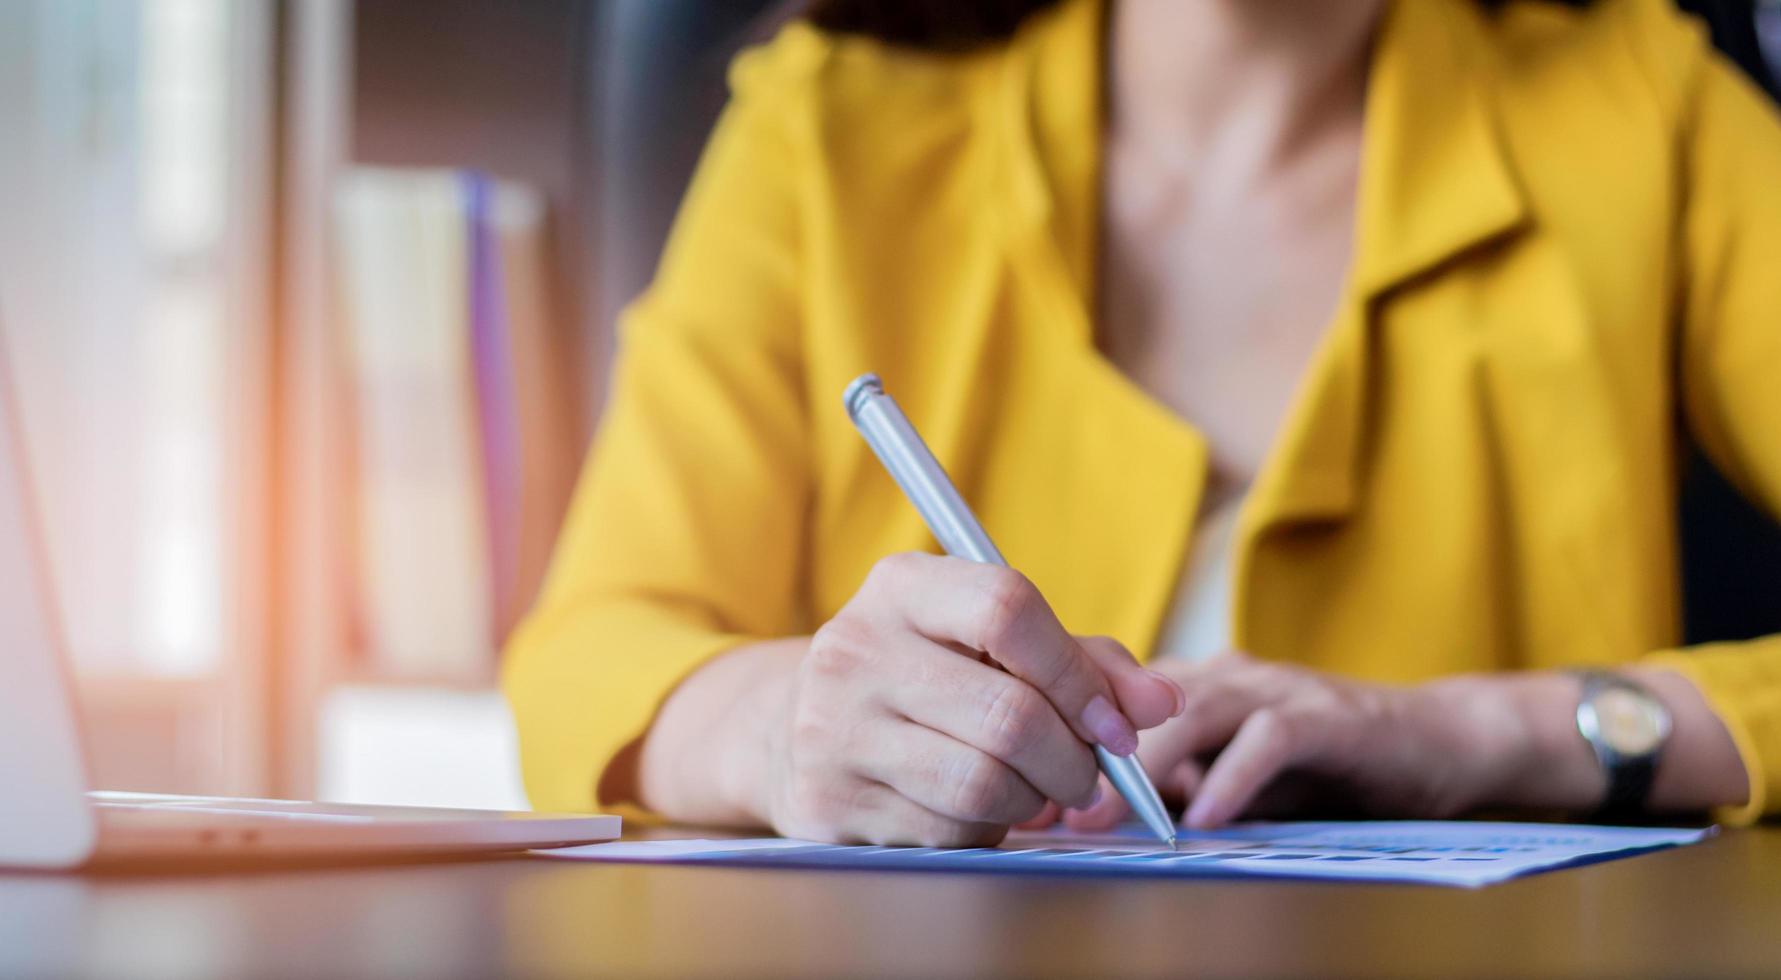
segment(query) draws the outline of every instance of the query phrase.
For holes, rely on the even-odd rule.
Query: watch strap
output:
[[[1593,819],[1622,819],[1642,816],[1653,784],[1656,768],[1656,753],[1633,757],[1620,757],[1616,764],[1604,766],[1608,776],[1608,789],[1603,803],[1592,815]]]

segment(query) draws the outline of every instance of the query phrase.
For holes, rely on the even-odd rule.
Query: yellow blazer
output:
[[[740,642],[809,632],[844,604],[880,556],[935,544],[848,422],[838,396],[857,373],[879,371],[1013,563],[1037,583],[1068,627],[1151,649],[1183,563],[1208,462],[1203,437],[1132,384],[1097,351],[1093,324],[1103,43],[1099,0],[1072,0],[1026,24],[1013,41],[962,56],[919,53],[794,25],[732,68],[733,99],[710,141],[653,285],[626,315],[610,403],[539,603],[508,647],[504,683],[518,722],[527,789],[538,808],[626,807],[597,793],[606,766],[639,738],[670,689],[701,663]],[[1731,730],[1752,779],[1744,820],[1781,806],[1781,637],[1678,651],[1677,417],[1748,494],[1781,513],[1781,125],[1769,107],[1664,0],[1607,0],[1586,11],[1526,2],[1489,15],[1470,0],[1411,0],[1392,7],[1372,57],[1354,256],[1344,297],[1238,521],[1234,573],[1234,638],[1251,653],[1383,682],[1408,682],[1456,672],[1621,664],[1659,657],[1695,678]]]

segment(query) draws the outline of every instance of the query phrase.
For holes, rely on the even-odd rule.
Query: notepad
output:
[[[1211,832],[1187,832],[1173,852],[1135,825],[1096,835],[1075,834],[1061,829],[1013,833],[997,848],[951,849],[835,845],[781,838],[620,842],[535,852],[549,858],[596,861],[682,863],[777,867],[952,871],[1150,878],[1263,877],[1423,883],[1474,888],[1533,873],[1597,862],[1702,841],[1713,829],[1669,829],[1463,821],[1368,821],[1364,822],[1254,822]]]

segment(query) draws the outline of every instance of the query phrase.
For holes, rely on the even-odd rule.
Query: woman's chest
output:
[[[1171,194],[1142,181],[1109,181],[1102,225],[1096,340],[1110,361],[1145,391],[1207,436],[1214,480],[1233,487],[1250,483],[1262,464],[1296,388],[1335,315],[1349,262],[1353,212],[1351,195],[1327,194],[1312,207],[1288,191],[1261,192],[1248,199],[1183,191]]]

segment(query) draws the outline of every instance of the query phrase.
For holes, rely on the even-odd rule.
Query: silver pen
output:
[[[869,372],[850,382],[843,395],[844,406],[857,429],[921,516],[948,555],[1005,567],[1009,566],[940,465],[893,398],[885,392],[878,376]],[[1117,756],[1100,745],[1092,747],[1102,771],[1147,827],[1174,849],[1177,843],[1174,825],[1152,782],[1134,756]]]

